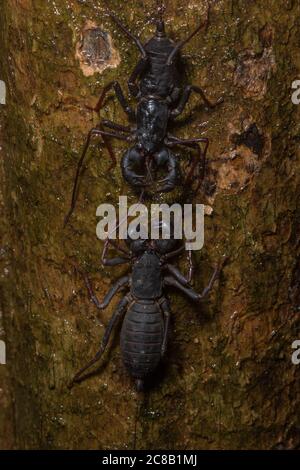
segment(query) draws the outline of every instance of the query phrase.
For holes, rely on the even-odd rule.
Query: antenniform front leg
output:
[[[71,201],[71,206],[65,218],[64,223],[64,227],[67,224],[75,208],[77,198],[77,194],[78,184],[83,164],[85,158],[90,145],[91,139],[96,136],[102,137],[103,141],[107,147],[109,151],[112,162],[111,168],[116,165],[116,159],[114,155],[113,151],[109,143],[106,139],[106,137],[111,137],[116,138],[120,140],[126,141],[130,141],[130,137],[121,134],[116,132],[111,132],[105,131],[101,128],[100,124],[99,127],[93,128],[89,131],[83,151],[81,156],[78,162],[74,182]]]
[[[122,107],[124,111],[128,116],[131,120],[135,120],[135,113],[131,107],[130,107],[128,102],[124,94],[120,85],[117,81],[113,81],[109,83],[103,88],[103,89],[98,101],[95,107],[87,106],[86,107],[86,108],[96,112],[98,113],[101,109],[103,106],[104,101],[108,93],[113,89],[118,100]]]
[[[172,118],[175,118],[182,114],[188,102],[192,92],[194,92],[200,95],[206,107],[212,109],[223,102],[223,97],[221,97],[214,103],[213,103],[207,99],[204,92],[200,87],[192,85],[188,85],[184,90],[178,105],[176,108],[172,110],[171,115]]]
[[[199,302],[205,298],[210,292],[215,282],[219,276],[222,269],[226,260],[226,259],[216,267],[208,285],[204,288],[201,294],[197,293],[192,287],[186,284],[186,280],[181,280],[177,272],[176,279],[173,274],[172,276],[166,276],[164,279],[164,285],[177,288],[189,298],[193,301]]]

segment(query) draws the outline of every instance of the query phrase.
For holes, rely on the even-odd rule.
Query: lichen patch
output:
[[[256,155],[249,149],[243,146],[239,146],[227,156],[228,160],[223,162],[220,166],[218,174],[218,185],[219,189],[228,191],[233,193],[237,193],[244,189],[249,183],[255,173],[259,170],[260,166]]]
[[[262,132],[259,126],[255,121],[253,116],[247,116],[241,109],[233,120],[227,124],[228,130],[228,144],[231,148],[219,155],[215,162],[214,167],[216,171],[217,185],[218,190],[224,191],[228,194],[237,194],[247,188],[260,171],[262,164],[269,156],[271,152],[271,138],[268,132]],[[209,200],[211,205],[213,205],[216,193]]]
[[[258,100],[262,99],[266,93],[267,89],[267,83],[276,67],[274,54],[273,53],[272,47],[264,49],[262,54],[258,56],[251,50],[244,51],[239,55],[238,64],[235,73],[234,80],[234,84],[242,89],[244,97],[251,98]]]
[[[120,57],[119,53],[115,48],[113,44],[112,39],[109,33],[92,21],[88,21],[82,30],[80,39],[76,45],[76,57],[79,61],[80,67],[85,76],[91,76],[97,73],[102,73],[107,68],[116,68],[120,63]]]

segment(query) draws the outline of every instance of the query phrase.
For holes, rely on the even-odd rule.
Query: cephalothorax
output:
[[[122,288],[126,288],[127,292],[118,304],[108,324],[103,337],[100,348],[93,359],[77,373],[73,379],[72,384],[81,380],[83,373],[100,359],[105,350],[114,326],[122,319],[121,339],[120,346],[123,361],[131,377],[135,378],[137,390],[142,390],[144,381],[155,371],[166,351],[167,346],[171,312],[166,294],[166,288],[171,287],[177,288],[191,300],[198,303],[207,296],[219,274],[222,266],[216,268],[207,287],[199,294],[191,287],[190,282],[170,261],[184,251],[184,245],[179,245],[178,240],[133,240],[129,238],[127,242],[128,249],[120,248],[114,241],[107,240],[102,257],[103,265],[114,266],[126,263],[131,263],[131,273],[119,279],[111,288],[102,302],[98,300],[86,275],[84,277],[91,298],[97,308],[101,310],[107,307],[116,293]],[[110,243],[120,252],[120,256],[112,258],[107,258],[107,250]]]
[[[186,139],[178,138],[170,134],[168,130],[173,120],[183,112],[192,92],[198,93],[207,107],[212,108],[223,100],[220,99],[214,104],[209,101],[200,87],[192,85],[182,87],[179,63],[180,49],[201,29],[208,25],[209,16],[185,39],[176,43],[166,36],[164,23],[161,16],[156,22],[156,33],[145,45],[127,29],[116,15],[108,11],[111,18],[136,45],[142,56],[135,67],[128,81],[128,86],[131,96],[138,100],[137,108],[133,109],[129,104],[118,81],[114,81],[105,86],[96,106],[92,109],[97,112],[101,110],[108,92],[113,89],[118,100],[133,126],[126,126],[107,120],[103,120],[89,132],[83,152],[78,164],[74,185],[70,210],[65,220],[67,222],[75,207],[78,181],[82,165],[91,140],[95,136],[101,136],[113,162],[110,168],[116,165],[116,158],[109,139],[116,138],[132,144],[123,156],[121,166],[123,177],[131,186],[141,191],[153,186],[156,179],[153,175],[157,170],[165,172],[164,178],[156,183],[156,191],[167,192],[173,190],[181,181],[184,187],[191,187],[195,178],[196,168],[199,168],[195,192],[197,192],[204,177],[206,155],[209,143],[209,139],[201,137]],[[183,182],[177,157],[171,149],[178,145],[197,150],[197,154],[193,156]],[[203,150],[199,145],[204,144]]]

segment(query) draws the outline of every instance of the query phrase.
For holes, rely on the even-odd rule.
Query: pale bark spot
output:
[[[85,76],[91,76],[97,73],[102,73],[107,68],[116,68],[120,63],[120,56],[118,51],[114,48],[110,34],[94,23],[95,22],[88,21],[82,31],[80,40],[76,43],[76,57],[79,61],[81,70]]]

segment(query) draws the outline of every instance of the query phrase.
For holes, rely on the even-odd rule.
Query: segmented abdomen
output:
[[[135,301],[127,312],[122,326],[121,335],[121,350],[124,363],[131,376],[137,379],[143,379],[154,371],[161,359],[161,350],[163,339],[164,328],[162,315],[158,305],[153,301]]]

